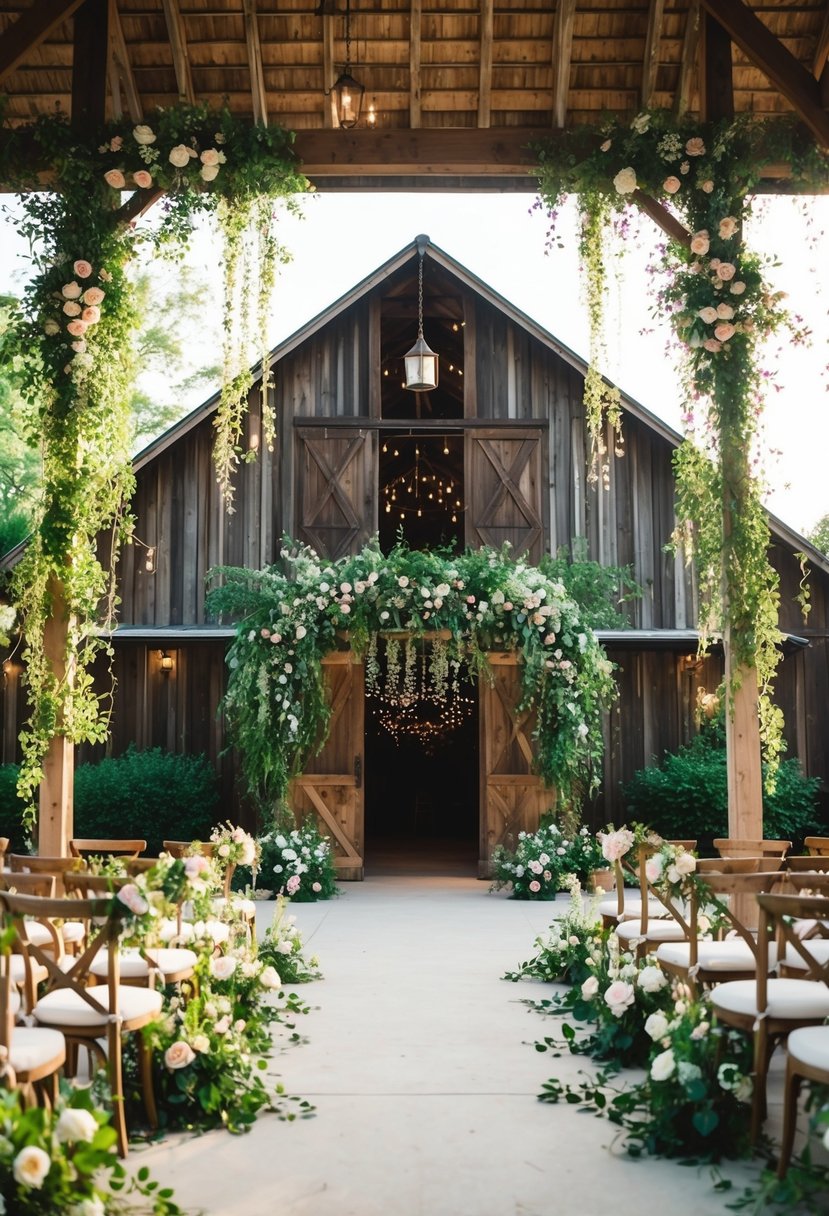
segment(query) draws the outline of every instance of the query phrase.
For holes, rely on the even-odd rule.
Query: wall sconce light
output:
[[[160,669],[164,675],[168,675],[172,672],[174,665],[173,657],[163,650],[159,651],[160,659]]]
[[[346,0],[345,25],[346,63],[330,92],[334,95],[339,126],[344,129],[350,129],[356,127],[360,119],[365,87],[356,80],[351,73],[350,0]]]
[[[405,389],[416,392],[429,391],[437,387],[438,379],[438,356],[428,347],[423,335],[423,267],[425,248],[428,243],[428,237],[417,237],[417,246],[419,254],[418,275],[418,330],[416,342],[404,357],[405,369]]]

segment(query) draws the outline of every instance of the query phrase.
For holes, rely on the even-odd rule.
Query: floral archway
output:
[[[289,779],[325,740],[330,711],[323,682],[322,659],[333,650],[347,645],[366,661],[368,687],[407,681],[418,641],[427,651],[425,674],[434,700],[445,699],[460,677],[486,674],[488,651],[512,651],[520,658],[521,709],[534,709],[538,774],[564,805],[598,782],[602,743],[602,714],[615,692],[611,664],[562,583],[502,550],[484,548],[459,554],[411,550],[401,544],[384,556],[376,540],[358,553],[330,563],[309,548],[284,541],[280,565],[257,571],[227,567],[213,572],[221,583],[208,592],[209,611],[240,620],[228,655],[229,679],[224,705],[230,736],[240,751],[248,790],[263,808],[284,798]],[[404,668],[382,672],[377,639],[403,634],[407,640]]]

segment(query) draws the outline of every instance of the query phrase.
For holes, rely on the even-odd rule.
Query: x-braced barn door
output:
[[[332,426],[296,428],[297,511],[298,537],[331,560],[359,551],[377,529],[376,507],[375,436],[354,426]]]
[[[520,671],[517,657],[509,652],[489,655],[492,683],[482,676],[479,682],[480,694],[480,846],[479,877],[490,877],[492,851],[499,843],[515,849],[519,831],[535,831],[543,812],[555,804],[555,791],[545,788],[541,780],[532,770],[534,756],[532,734],[535,723],[534,714],[515,709],[521,698]]]
[[[317,816],[321,833],[331,838],[338,878],[362,880],[364,867],[364,665],[353,661],[351,653],[334,652],[322,660],[331,706],[330,732],[322,751],[308,761],[305,771],[292,782],[291,802],[296,815],[299,820],[311,812]]]
[[[542,478],[543,430],[539,427],[518,428],[494,428],[467,432],[465,481],[467,494],[466,543],[470,548],[486,545],[498,548],[507,540],[511,545],[513,557],[524,556],[537,563],[543,551]]]

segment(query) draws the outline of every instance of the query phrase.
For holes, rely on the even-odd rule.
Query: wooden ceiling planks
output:
[[[513,134],[593,122],[610,113],[628,117],[648,104],[686,112],[776,114],[796,110],[821,142],[828,142],[829,0],[542,0],[395,0],[351,0],[352,69],[376,113],[376,134],[396,132],[401,141],[419,130],[441,132],[447,148],[458,146],[450,132],[500,131],[507,142],[506,162],[515,161]],[[127,112],[132,120],[181,97],[228,107],[259,122],[277,122],[297,132],[299,145],[337,127],[329,90],[345,60],[343,0],[109,0],[109,114]],[[71,104],[74,15],[82,0],[0,0],[0,70],[8,96],[5,118],[11,125]],[[412,163],[403,143],[390,150],[393,164],[408,163],[408,176],[428,172]],[[438,156],[446,177],[471,172],[465,162]],[[381,176],[376,156],[353,166],[354,175]],[[343,185],[340,162],[331,169]],[[473,145],[471,160],[478,164],[479,146]],[[496,162],[491,172],[504,176],[503,166]],[[314,177],[325,189],[325,174]]]

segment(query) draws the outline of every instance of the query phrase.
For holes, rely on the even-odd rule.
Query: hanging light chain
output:
[[[418,337],[423,339],[423,272],[424,254],[422,250],[419,255],[418,278]]]

